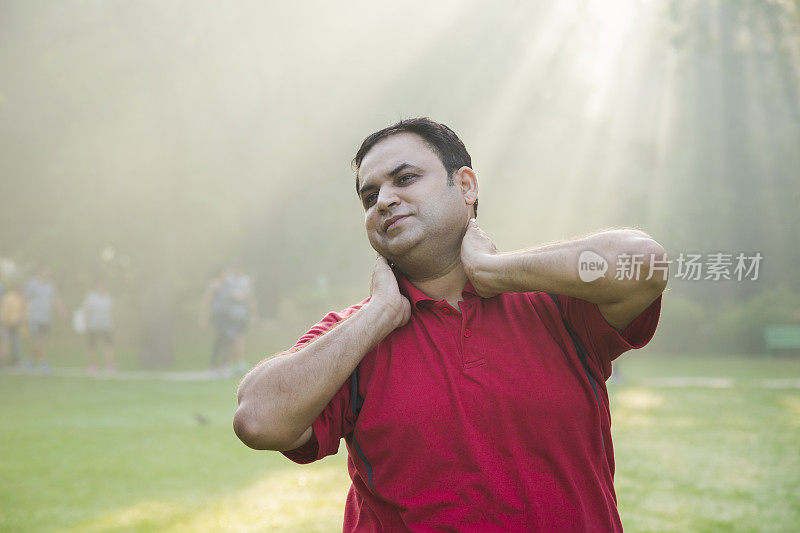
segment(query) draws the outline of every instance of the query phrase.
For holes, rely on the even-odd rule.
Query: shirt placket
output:
[[[441,300],[433,303],[434,309],[453,332],[456,337],[456,341],[459,351],[462,368],[468,368],[485,363],[483,356],[473,348],[475,343],[473,330],[470,326],[471,319],[473,314],[473,304],[465,301],[459,302],[460,312],[455,310],[448,304],[446,300]]]
[[[458,311],[451,307],[446,300],[432,302],[432,308],[442,321],[449,334],[453,335],[453,341],[459,352],[457,355],[463,365],[463,346],[462,342],[463,338],[463,318]]]
[[[460,335],[460,348],[462,360],[462,364],[464,368],[469,368],[485,363],[482,354],[475,350],[475,333],[470,325],[473,323],[474,309],[474,304],[466,300],[458,303],[461,310]]]

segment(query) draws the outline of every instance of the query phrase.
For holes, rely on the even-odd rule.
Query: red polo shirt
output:
[[[297,463],[308,463],[336,453],[343,437],[348,447],[348,469],[352,482],[344,513],[344,531],[538,531],[557,532],[622,531],[613,484],[614,462],[606,381],[611,372],[611,361],[625,351],[645,346],[654,334],[660,314],[661,295],[620,334],[604,320],[595,303],[559,295],[562,313],[588,350],[589,368],[597,383],[598,402],[557,308],[547,293],[505,293],[484,300],[468,281],[456,310],[444,301],[434,301],[398,274],[399,289],[412,303],[411,321],[391,333],[365,356],[359,366],[359,391],[365,401],[355,424],[348,379],[312,425],[314,435],[304,447],[283,453]],[[296,348],[312,340],[365,305],[368,299],[337,313],[330,313],[297,342]]]

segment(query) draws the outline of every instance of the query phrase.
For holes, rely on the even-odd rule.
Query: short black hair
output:
[[[355,187],[358,195],[360,184],[358,173],[364,157],[378,142],[392,135],[403,133],[413,133],[419,135],[437,155],[445,168],[448,177],[452,176],[454,172],[464,166],[472,168],[471,158],[463,142],[450,128],[427,117],[418,117],[410,119],[405,119],[371,134],[364,139],[351,164],[355,174]],[[476,198],[473,206],[475,218],[477,217],[478,199]]]

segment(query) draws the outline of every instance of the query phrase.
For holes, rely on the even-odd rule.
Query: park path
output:
[[[72,367],[63,368],[53,368],[46,372],[32,369],[16,368],[8,368],[0,369],[0,374],[11,375],[20,375],[45,378],[87,378],[105,380],[122,380],[126,381],[141,380],[181,382],[200,381],[206,381],[220,379],[238,379],[238,376],[221,376],[206,370],[170,371],[132,371],[124,370],[112,372],[99,371],[91,374],[86,368]]]
[[[100,372],[93,374],[82,368],[55,368],[46,373],[28,369],[10,368],[0,369],[0,374],[11,375],[20,375],[47,378],[87,378],[105,380],[148,380],[178,382],[205,381],[223,379],[238,379],[238,376],[220,376],[205,370],[171,371],[132,371]],[[609,382],[612,387],[624,385],[637,385],[661,388],[715,388],[720,389],[740,387],[750,387],[770,389],[800,389],[800,378],[785,378],[737,379],[726,377],[696,377],[676,376],[672,377],[646,378],[637,380],[627,380],[621,383]]]

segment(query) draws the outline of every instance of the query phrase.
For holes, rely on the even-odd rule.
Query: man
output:
[[[34,365],[38,365],[41,372],[48,372],[50,368],[46,360],[46,340],[52,320],[54,306],[62,318],[66,315],[66,309],[58,294],[53,280],[51,271],[48,266],[43,266],[38,271],[28,282],[25,288],[25,297],[28,303],[28,326],[31,338],[32,348],[32,358]]]
[[[245,273],[241,262],[237,260],[231,266],[224,279],[222,289],[225,299],[225,324],[224,329],[227,340],[228,355],[231,371],[236,372],[241,375],[247,371],[247,365],[244,358],[244,338],[248,325],[257,321],[258,309],[252,279]]]
[[[87,294],[80,307],[85,315],[85,327],[89,348],[88,354],[89,358],[88,372],[95,375],[98,371],[99,352],[102,350],[105,362],[105,371],[110,372],[116,371],[116,362],[114,356],[113,331],[114,327],[113,312],[114,304],[113,299],[102,279],[98,278],[94,281],[92,289]]]
[[[620,253],[664,255],[663,247],[637,230],[608,230],[575,240],[501,254],[475,221],[479,185],[467,150],[448,127],[423,118],[403,121],[367,137],[355,157],[356,187],[365,211],[365,225],[369,241],[378,254],[367,299],[338,313],[330,313],[287,352],[259,364],[241,381],[234,429],[250,448],[279,450],[296,462],[307,463],[337,452],[340,439],[345,439],[352,482],[345,509],[345,531],[622,531],[613,484],[614,462],[606,381],[611,372],[611,361],[627,349],[645,346],[656,329],[665,281],[644,268],[638,280],[617,280],[611,275],[586,283],[579,278],[578,257],[587,249],[603,257],[612,273]],[[584,364],[577,346],[579,342],[588,353]],[[567,324],[579,341],[573,342]]]
[[[218,268],[210,276],[201,301],[200,327],[204,329],[210,324],[214,329],[214,338],[208,374],[212,377],[223,377],[230,372],[228,357],[230,339],[228,337],[226,329],[226,318],[227,297],[224,284],[227,272],[227,268]]]

